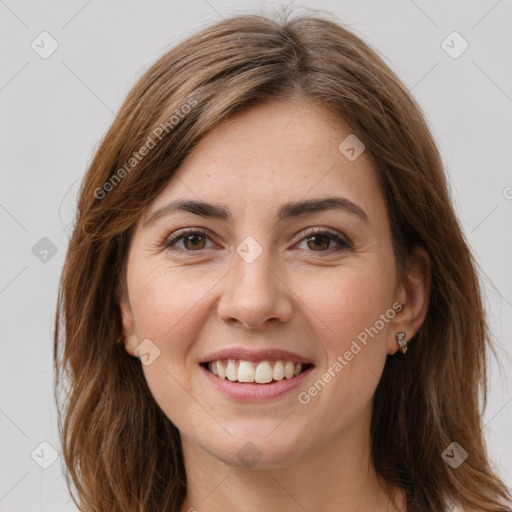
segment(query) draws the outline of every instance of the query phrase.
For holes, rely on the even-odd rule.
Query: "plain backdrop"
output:
[[[512,485],[512,385],[507,375],[511,373],[512,295],[511,255],[512,179],[510,152],[512,141],[512,3],[508,0],[436,1],[416,0],[368,0],[312,1],[303,3],[212,0],[167,1],[149,0],[144,2],[84,0],[39,2],[0,0],[0,29],[2,64],[0,68],[1,137],[0,216],[1,249],[0,254],[0,512],[76,512],[68,494],[62,469],[53,400],[52,335],[58,281],[65,255],[78,187],[93,153],[132,84],[161,54],[196,30],[231,14],[272,11],[288,3],[299,13],[302,6],[332,12],[372,46],[399,75],[423,109],[440,148],[452,188],[453,199],[469,243],[478,261],[491,328],[499,348],[499,364],[492,359],[489,374],[490,396],[485,415],[485,434],[492,460],[507,484]]]

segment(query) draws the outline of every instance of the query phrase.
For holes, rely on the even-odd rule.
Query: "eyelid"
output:
[[[338,248],[352,249],[352,244],[346,236],[338,231],[331,228],[323,227],[312,227],[301,233],[297,243],[302,242],[306,238],[316,235],[326,235],[331,237],[334,241],[338,243]],[[312,251],[310,252],[327,253],[332,252],[332,249],[327,251]]]
[[[164,238],[162,244],[165,247],[169,247],[176,242],[181,239],[189,235],[196,234],[207,236],[212,242],[215,238],[213,234],[209,230],[205,228],[196,228],[192,227],[190,228],[186,228],[180,229],[172,233]],[[193,251],[186,251],[189,252],[195,252]]]

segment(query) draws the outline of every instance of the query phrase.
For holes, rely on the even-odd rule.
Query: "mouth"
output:
[[[272,360],[252,361],[240,359],[219,359],[200,363],[200,365],[212,374],[222,380],[226,380],[236,383],[266,385],[276,383],[285,380],[291,380],[307,371],[314,366],[312,363],[291,361],[289,360]]]

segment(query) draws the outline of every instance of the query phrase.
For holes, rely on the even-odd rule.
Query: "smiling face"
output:
[[[407,289],[398,283],[386,205],[369,156],[364,152],[352,162],[337,148],[351,131],[334,122],[324,110],[301,103],[270,102],[230,117],[203,140],[136,224],[130,248],[126,274],[127,296],[120,302],[127,351],[131,354],[143,353],[143,371],[152,394],[164,413],[180,430],[186,453],[187,447],[240,467],[245,452],[258,449],[259,467],[282,467],[340,446],[340,440],[358,442],[368,438],[372,398],[388,355],[397,351],[395,332],[405,330],[410,338],[424,318],[413,320],[406,307],[400,313],[395,305],[408,303]],[[223,380],[211,371],[229,374]]]

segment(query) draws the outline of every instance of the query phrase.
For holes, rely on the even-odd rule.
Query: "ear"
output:
[[[395,354],[399,348],[395,336],[397,332],[405,332],[407,342],[411,341],[420,328],[424,321],[428,310],[431,286],[431,267],[430,258],[426,250],[422,247],[416,247],[409,258],[406,270],[402,280],[398,285],[395,295],[395,300],[401,304],[402,308],[394,319],[391,332],[391,338],[388,342],[388,354]]]
[[[126,293],[123,293],[119,300],[119,305],[121,317],[123,336],[123,340],[125,349],[130,355],[135,356],[134,351],[137,345],[137,340],[134,317],[128,297]]]

